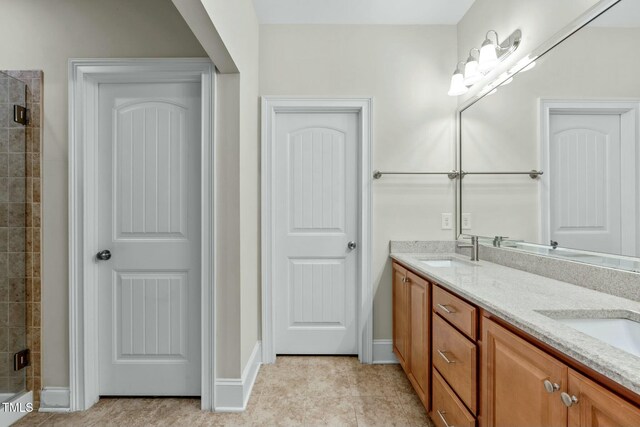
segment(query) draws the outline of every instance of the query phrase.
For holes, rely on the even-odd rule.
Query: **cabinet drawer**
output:
[[[463,427],[475,427],[475,419],[463,405],[436,370],[434,368],[432,378],[433,378],[432,387],[432,410],[430,414],[431,419],[437,427],[446,427],[450,426]]]
[[[475,415],[477,409],[477,349],[476,345],[442,319],[439,315],[433,315],[432,342],[432,362],[434,366],[460,398]]]
[[[433,286],[433,309],[444,318],[469,337],[474,341],[477,339],[477,311],[475,307],[469,304],[452,294],[437,286]]]

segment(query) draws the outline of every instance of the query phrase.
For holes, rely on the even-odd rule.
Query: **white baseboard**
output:
[[[28,391],[4,402],[0,407],[0,426],[9,426],[30,413],[33,409],[33,391]]]
[[[40,412],[70,412],[70,390],[66,387],[46,387],[41,390],[40,399]]]
[[[255,346],[249,359],[242,373],[242,378],[220,379],[216,379],[215,398],[215,412],[240,412],[245,410],[262,361],[261,341],[258,341]]]
[[[380,339],[376,340],[373,340],[373,364],[395,364],[399,363],[393,351],[393,344],[392,340],[388,339]]]
[[[216,382],[216,389],[215,393],[216,401],[215,410],[221,412],[240,412],[245,410],[261,364],[261,344],[258,340],[243,371],[241,378],[219,379]],[[59,387],[45,387],[41,392],[40,412],[70,412],[70,393],[69,388]]]

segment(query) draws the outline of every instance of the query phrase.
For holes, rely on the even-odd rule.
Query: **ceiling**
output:
[[[259,21],[263,24],[383,24],[406,25],[416,24],[429,25],[456,25],[475,0],[253,0]]]

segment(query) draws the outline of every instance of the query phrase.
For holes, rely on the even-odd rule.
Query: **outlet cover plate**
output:
[[[452,230],[453,226],[453,218],[451,213],[442,213],[441,216],[441,229],[444,230]]]
[[[471,221],[471,213],[463,213],[462,216],[462,229],[465,230],[469,230],[472,228]]]

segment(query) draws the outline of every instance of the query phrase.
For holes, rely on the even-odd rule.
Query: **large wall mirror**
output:
[[[640,266],[640,97],[640,0],[621,0],[537,59],[535,63],[519,72],[491,93],[485,95],[460,112],[460,167],[463,171],[485,172],[542,170],[543,174],[535,179],[527,175],[467,174],[461,180],[460,213],[462,233],[509,237],[501,246],[527,248],[542,253],[637,270]]]

